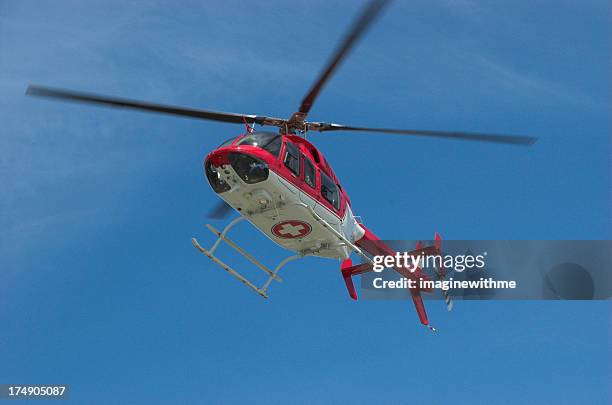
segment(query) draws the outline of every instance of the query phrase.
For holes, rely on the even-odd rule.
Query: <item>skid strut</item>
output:
[[[192,238],[193,245],[201,252],[227,272],[263,297],[268,299],[267,289],[273,280],[281,282],[283,281],[277,274],[288,262],[303,257],[298,255],[288,257],[279,263],[273,271],[263,264],[250,254],[240,247],[233,241],[227,237],[227,233],[240,221],[247,218],[239,216],[228,224],[221,233],[209,223],[205,225],[218,238],[210,249],[206,249],[201,246],[195,238]],[[215,256],[214,254],[221,242],[224,242],[268,275],[268,279],[261,288],[258,287],[241,274]]]

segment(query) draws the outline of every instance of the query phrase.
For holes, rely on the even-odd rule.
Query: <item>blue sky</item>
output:
[[[190,237],[197,236],[204,245],[213,241],[203,225],[216,198],[202,176],[201,165],[204,155],[242,127],[24,98],[29,82],[174,104],[284,117],[292,113],[359,6],[349,1],[255,2],[36,2],[4,0],[0,8],[0,383],[70,383],[74,403],[242,402],[301,403],[373,402],[490,403],[602,403],[610,399],[610,302],[460,302],[449,315],[440,302],[428,302],[429,318],[442,332],[434,336],[420,326],[410,302],[353,302],[348,298],[336,262],[313,258],[286,267],[283,284],[275,286],[266,302],[215,267],[191,246]],[[483,2],[439,1],[394,2],[335,76],[311,112],[311,119],[356,125],[520,133],[541,138],[532,149],[349,133],[311,136],[330,161],[352,200],[355,212],[379,235],[390,239],[430,238],[436,230],[447,239],[611,239],[611,7],[609,2]],[[234,238],[273,264],[287,255],[243,223]]]

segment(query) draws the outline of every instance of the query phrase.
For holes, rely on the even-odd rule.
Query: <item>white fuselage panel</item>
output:
[[[231,190],[218,195],[273,241],[282,247],[300,254],[341,259],[347,259],[351,252],[339,238],[317,221],[311,213],[311,209],[343,236],[352,243],[361,238],[365,231],[357,222],[348,203],[342,218],[291,183],[270,170],[267,180],[254,184],[247,184],[240,179],[230,165],[224,165],[219,172],[223,179],[231,186]]]

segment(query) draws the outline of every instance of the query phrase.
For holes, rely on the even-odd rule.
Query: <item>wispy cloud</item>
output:
[[[484,55],[477,55],[469,58],[477,63],[484,74],[495,82],[506,91],[515,93],[525,97],[536,98],[548,97],[556,100],[565,102],[590,105],[594,108],[605,108],[606,104],[585,94],[578,89],[572,88],[562,83],[553,81],[529,72],[519,70],[513,67],[509,64],[504,64]]]

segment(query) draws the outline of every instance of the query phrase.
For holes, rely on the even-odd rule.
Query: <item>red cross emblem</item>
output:
[[[307,223],[302,221],[296,220],[290,220],[276,224],[271,230],[274,235],[278,237],[287,239],[300,238],[305,236],[309,234],[312,230],[311,226]]]

